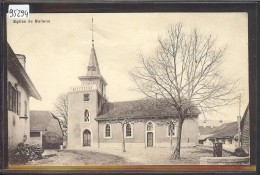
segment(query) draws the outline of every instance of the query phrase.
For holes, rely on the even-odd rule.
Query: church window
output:
[[[88,66],[88,71],[96,71],[96,67],[94,66]]]
[[[89,124],[90,120],[89,111],[87,110],[85,110],[84,117],[84,122],[88,122]]]
[[[150,121],[147,125],[147,131],[153,131],[153,125]]]
[[[86,94],[83,94],[83,100],[85,101],[89,101],[90,100],[90,96],[87,92]]]
[[[132,125],[128,123],[128,124],[125,125],[125,137],[128,138],[133,138],[133,126]]]
[[[176,128],[174,124],[170,125],[168,125],[167,130],[167,136],[171,137],[169,136],[171,136],[175,137],[173,136],[176,136]]]
[[[105,127],[105,138],[111,138],[112,137],[111,130],[111,125],[110,124],[106,124]]]

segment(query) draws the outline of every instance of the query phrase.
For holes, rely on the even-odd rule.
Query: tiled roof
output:
[[[199,127],[200,126],[207,126],[218,127],[225,123],[229,123],[233,121],[221,120],[214,120],[206,118],[208,119],[204,120],[206,119],[200,120],[198,120]],[[208,116],[209,118],[212,116]]]
[[[152,118],[168,118],[173,116],[177,116],[178,114],[175,108],[174,107],[169,105],[169,103],[168,99],[147,99],[145,100],[128,101],[122,102],[112,102],[114,103],[109,102],[104,106],[101,113],[101,114],[95,119],[99,121],[104,120],[111,120],[127,118],[135,119]],[[199,109],[193,105],[191,108],[192,117],[197,117],[200,113]]]
[[[22,86],[26,88],[30,95],[36,99],[41,100],[41,97],[27,73],[24,69],[17,57],[13,50],[12,49],[9,44],[7,44],[7,48],[8,66],[8,71],[10,71],[20,82]]]
[[[199,126],[199,129],[200,135],[209,135],[217,132],[220,131],[228,126],[232,123],[233,123],[235,122],[231,122],[227,123],[224,123],[221,125],[217,127],[212,127],[208,126],[204,127],[205,126]]]
[[[39,111],[31,110],[30,113],[30,130],[37,131],[45,131],[47,128],[52,118],[56,118],[58,120],[51,112],[47,111]]]
[[[233,138],[238,132],[238,126],[237,122],[233,122],[231,123],[227,123],[222,125],[215,130],[210,137],[211,138],[226,138],[230,137]]]
[[[218,127],[204,126],[206,127],[202,126],[199,126],[199,131],[200,135],[208,135],[215,131]]]
[[[202,136],[201,138],[204,138],[204,140],[206,135],[208,139],[209,138],[231,138],[235,137],[238,133],[238,123],[236,122],[232,122],[228,123],[225,123],[218,127],[214,127],[211,129],[208,127],[204,127],[200,126],[199,129],[199,131]],[[245,123],[246,117],[249,117],[249,111],[248,107],[247,107],[240,124],[241,125],[241,131]]]

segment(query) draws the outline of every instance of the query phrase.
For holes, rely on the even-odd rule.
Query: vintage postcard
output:
[[[35,167],[54,166],[87,166],[183,165],[250,165],[250,136],[249,87],[248,12],[190,13],[186,12],[122,13],[96,13],[31,13],[24,18],[12,18],[11,15],[6,17],[7,26],[8,86],[7,96],[8,108],[8,163],[10,167],[21,166]]]

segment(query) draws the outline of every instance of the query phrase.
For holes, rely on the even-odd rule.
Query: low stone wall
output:
[[[248,157],[241,157],[231,156],[229,157],[201,157],[200,160],[200,165],[249,165],[250,163],[250,158]]]

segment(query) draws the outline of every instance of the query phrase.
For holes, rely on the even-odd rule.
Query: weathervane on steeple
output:
[[[94,43],[93,30],[94,32],[93,25],[93,13],[92,16],[92,25],[91,29],[92,33],[92,45],[94,48]]]

